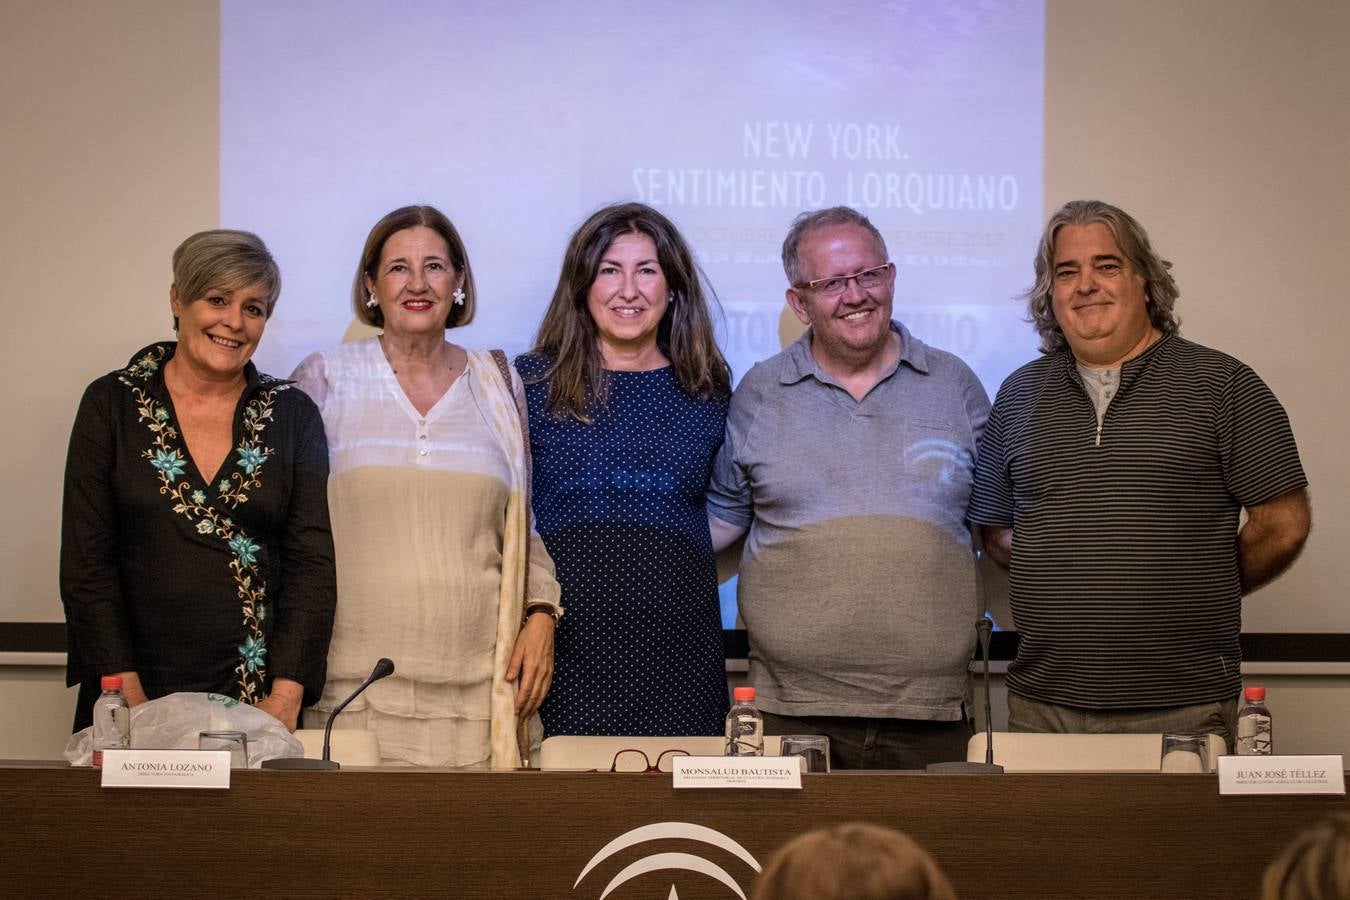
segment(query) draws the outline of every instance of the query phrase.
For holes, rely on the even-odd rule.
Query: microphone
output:
[[[1003,774],[1003,766],[993,763],[992,715],[990,693],[990,641],[992,629],[992,621],[983,614],[977,619],[976,626],[977,634],[982,656],[983,670],[984,718],[986,738],[986,758],[984,763],[961,761],[930,763],[926,768],[926,772],[941,774]]]
[[[333,710],[326,723],[322,753],[322,762],[330,763],[330,743],[331,731],[335,720],[339,713],[373,683],[378,680],[393,674],[395,669],[394,663],[389,658],[380,658],[367,678],[358,688]],[[339,764],[331,763],[333,768],[339,768]]]
[[[330,747],[331,733],[335,719],[344,709],[373,683],[394,673],[395,669],[394,663],[389,658],[381,658],[377,662],[370,674],[356,689],[333,710],[326,721],[321,759],[317,760],[305,758],[281,758],[266,760],[261,764],[261,768],[272,769],[294,769],[334,771],[340,769],[340,764],[330,759]]]
[[[993,624],[989,617],[985,615],[977,619],[977,632],[982,654],[985,728],[987,741],[985,766],[992,772],[1003,773],[1003,768],[994,764],[991,697],[990,698],[990,643]]]

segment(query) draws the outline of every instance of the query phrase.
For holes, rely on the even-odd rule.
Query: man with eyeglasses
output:
[[[964,758],[970,731],[963,709],[979,604],[970,532],[965,519],[977,446],[989,409],[987,394],[969,366],[950,353],[927,346],[891,317],[896,271],[878,229],[856,210],[840,207],[805,213],[794,221],[782,246],[789,306],[809,330],[783,352],[753,367],[739,383],[731,401],[724,444],[715,462],[708,497],[713,546],[721,549],[747,532],[737,596],[750,641],[750,674],[768,734],[824,734],[830,738],[832,767],[907,769]]]
[[[1173,310],[1180,290],[1140,224],[1123,210],[1099,200],[1070,201],[1052,215],[1042,235],[1026,300],[1043,355],[1011,374],[1000,389],[982,442],[970,513],[991,556],[1010,568],[1009,595],[1020,638],[1018,654],[1008,671],[1010,729],[1035,732],[1210,732],[1224,736],[1232,748],[1241,680],[1241,597],[1273,579],[1294,561],[1308,534],[1310,519],[1304,474],[1288,417],[1273,393],[1250,368],[1230,356],[1183,339]]]

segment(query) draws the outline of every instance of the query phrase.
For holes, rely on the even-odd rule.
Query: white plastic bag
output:
[[[197,749],[200,731],[241,731],[247,733],[249,768],[259,768],[264,760],[282,757],[303,757],[303,744],[278,720],[269,714],[237,699],[217,694],[181,692],[138,705],[131,710],[131,745],[133,749]],[[92,726],[72,735],[63,755],[72,766],[88,766],[92,764]]]

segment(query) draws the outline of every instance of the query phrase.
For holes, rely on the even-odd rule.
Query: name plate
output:
[[[105,788],[174,788],[225,789],[229,788],[231,754],[226,750],[158,750],[143,749],[139,750],[104,750],[101,786]]]
[[[673,787],[678,788],[720,788],[801,789],[801,756],[781,757],[774,756],[756,757],[711,757],[681,756],[672,759]]]
[[[1339,755],[1307,755],[1229,756],[1218,757],[1218,773],[1220,794],[1238,795],[1307,794],[1345,794],[1343,757]]]

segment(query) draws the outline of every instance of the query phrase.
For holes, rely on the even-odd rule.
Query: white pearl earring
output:
[[[373,309],[378,306],[378,302],[372,293],[370,293],[367,300],[365,305],[369,308]]]
[[[465,301],[465,293],[461,288],[457,288],[452,295],[453,296],[454,304],[460,306],[464,305]]]

